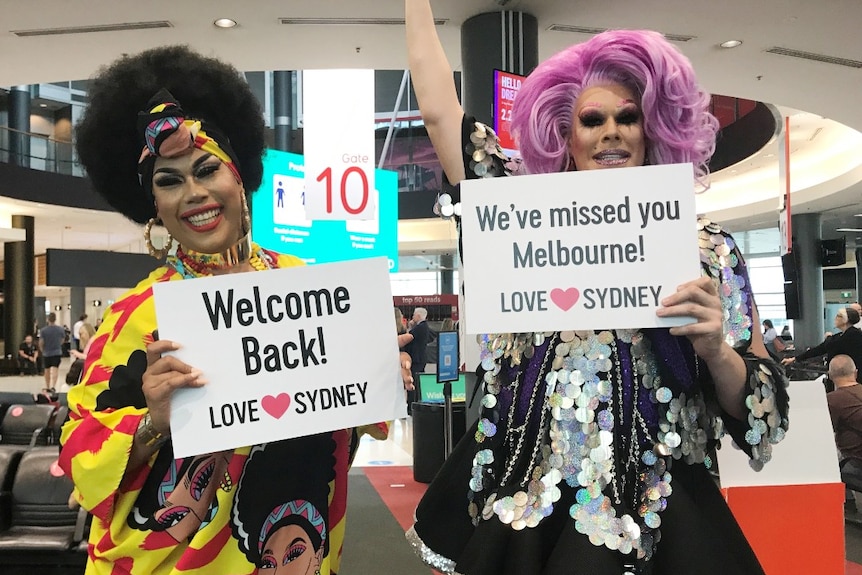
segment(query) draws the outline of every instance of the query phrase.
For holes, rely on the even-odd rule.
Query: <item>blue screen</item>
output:
[[[309,264],[326,263],[381,256],[388,257],[390,271],[398,272],[398,248],[397,235],[398,213],[398,183],[396,171],[375,170],[375,189],[372,193],[378,207],[378,219],[364,221],[354,220],[350,221],[306,220],[304,204],[304,164],[302,155],[268,149],[264,157],[264,172],[261,187],[252,196],[252,234],[256,242],[263,247],[281,253],[297,256]]]

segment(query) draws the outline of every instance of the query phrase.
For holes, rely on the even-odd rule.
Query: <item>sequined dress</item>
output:
[[[715,280],[725,312],[725,340],[746,360],[748,421],[738,421],[722,411],[706,364],[698,360],[686,338],[672,336],[667,329],[584,331],[487,335],[481,337],[483,394],[480,419],[453,451],[417,508],[415,524],[406,536],[422,559],[442,572],[469,575],[601,575],[762,574],[762,569],[710,475],[717,439],[726,431],[749,456],[755,470],[770,460],[772,447],[782,439],[789,425],[786,381],[779,365],[748,353],[753,323],[753,300],[745,264],[731,237],[712,221],[698,221],[702,271]],[[510,175],[511,167],[490,129],[465,117],[462,132],[468,178]]]

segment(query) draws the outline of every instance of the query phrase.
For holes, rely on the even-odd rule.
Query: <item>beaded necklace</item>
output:
[[[213,275],[215,271],[223,268],[223,261],[219,254],[203,254],[195,252],[186,253],[180,245],[176,252],[176,256],[168,258],[168,262],[186,279]],[[252,243],[251,254],[247,262],[257,271],[274,268],[274,263],[272,259],[259,245]]]

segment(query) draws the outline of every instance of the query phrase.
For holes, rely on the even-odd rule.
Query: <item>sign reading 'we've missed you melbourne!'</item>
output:
[[[654,314],[661,301],[681,285],[700,276],[692,165],[681,164],[462,181],[462,232],[463,236],[466,325],[468,333],[547,331],[570,329],[618,329],[679,325],[692,322],[692,318],[659,318]]]
[[[235,274],[157,284],[153,286],[160,337],[179,343],[182,347],[174,353],[179,359],[202,371],[208,383],[202,387],[176,390],[171,403],[171,431],[175,456],[182,457],[357,426],[402,417],[405,411],[396,337],[391,325],[392,305],[387,261],[383,257],[339,263]]]

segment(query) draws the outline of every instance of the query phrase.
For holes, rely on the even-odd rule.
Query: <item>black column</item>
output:
[[[29,138],[30,126],[30,94],[28,86],[13,86],[8,95],[8,125],[11,130],[9,136],[9,164],[25,167],[30,167],[30,142]]]
[[[33,311],[34,285],[34,220],[33,216],[12,215],[12,228],[25,229],[26,237],[25,241],[9,242],[4,243],[4,330],[6,354],[17,355],[17,348],[27,334],[32,334],[34,318]]]
[[[440,255],[440,294],[456,294],[454,281],[455,261],[455,257],[450,253],[445,253]]]
[[[291,136],[294,121],[293,116],[293,79],[296,72],[288,71],[273,71],[273,120],[275,149],[283,151],[292,151]]]
[[[855,250],[856,274],[856,296],[855,300],[858,302],[862,302],[862,247],[857,247]]]
[[[538,23],[534,16],[520,12],[504,11],[476,15],[465,21],[461,29],[462,95],[462,104],[466,113],[489,125],[493,125],[493,70],[497,69],[520,75],[527,75],[538,65]]]
[[[794,246],[798,246],[798,261],[799,296],[801,319],[794,321],[794,342],[797,349],[802,350],[820,343],[824,336],[824,304],[822,268],[819,259],[821,232],[821,213],[806,213],[792,216],[792,225]]]

